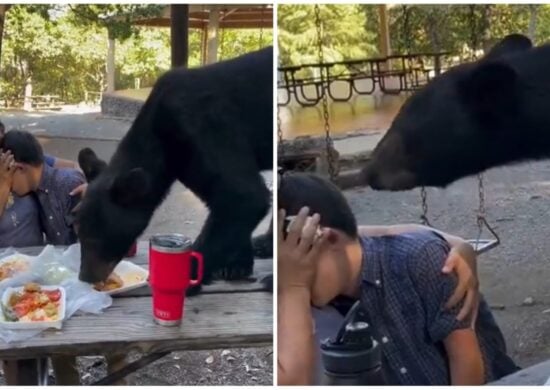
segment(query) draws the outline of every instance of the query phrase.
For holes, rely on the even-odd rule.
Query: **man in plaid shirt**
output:
[[[314,384],[321,370],[317,354],[315,328],[323,328],[315,311],[327,307],[340,295],[360,300],[376,339],[381,344],[383,373],[388,385],[480,385],[509,374],[519,369],[507,355],[504,339],[485,301],[481,299],[479,306],[475,305],[469,316],[458,315],[464,304],[464,300],[448,309],[444,307],[457,287],[459,275],[441,273],[452,247],[463,257],[475,257],[470,246],[458,238],[424,227],[405,226],[385,228],[358,228],[352,212],[340,191],[330,183],[316,176],[298,174],[283,178],[278,196],[279,208],[287,210],[289,215],[294,215],[301,209],[299,216],[292,224],[286,240],[279,239],[278,269],[279,335],[279,384]],[[323,231],[321,238],[315,239],[315,230],[319,226]],[[316,214],[309,222],[305,222],[310,210]]]

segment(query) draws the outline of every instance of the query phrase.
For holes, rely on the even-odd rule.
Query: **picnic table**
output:
[[[100,315],[78,313],[64,322],[62,330],[48,330],[26,341],[11,343],[0,342],[0,359],[36,359],[38,367],[42,366],[46,358],[57,355],[98,356],[113,353],[138,352],[142,357],[97,382],[104,385],[114,382],[172,352],[183,350],[200,350],[241,347],[271,346],[273,337],[273,306],[272,294],[263,290],[260,280],[272,272],[273,260],[256,260],[254,267],[254,277],[247,281],[230,282],[219,281],[204,287],[200,295],[185,299],[185,316],[180,327],[166,327],[154,324],[152,314],[151,291],[147,286],[113,297],[113,304]],[[127,259],[148,269],[148,242],[143,241],[138,243],[138,251],[135,257]],[[42,252],[42,247],[17,249],[21,253],[34,256]],[[38,382],[43,384],[47,371],[39,374]]]
[[[64,102],[60,100],[60,96],[56,95],[34,95],[26,98],[29,100],[31,107],[37,110],[56,110],[60,109]]]

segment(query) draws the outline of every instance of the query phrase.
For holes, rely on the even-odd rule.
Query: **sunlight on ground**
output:
[[[145,101],[149,95],[152,89],[153,88],[144,88],[140,89],[132,89],[115,91],[114,94],[120,96],[137,100]]]

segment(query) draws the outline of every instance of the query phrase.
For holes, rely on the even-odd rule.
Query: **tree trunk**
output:
[[[481,46],[484,52],[486,52],[490,49],[491,43],[491,36],[490,29],[491,25],[490,20],[492,8],[492,5],[488,4],[487,5],[483,5],[481,18],[479,26],[480,26]]]
[[[111,31],[109,29],[108,34],[108,49],[106,65],[107,77],[107,88],[106,92],[110,93],[114,92],[115,88],[115,75],[116,71],[115,66],[116,68],[115,55],[115,39]]]
[[[7,12],[11,6],[12,5],[6,4],[0,4],[0,70],[1,68],[1,61],[2,55],[1,57],[2,51],[2,45],[4,29],[6,16]]]
[[[529,8],[530,16],[529,23],[528,36],[534,44],[536,36],[537,19],[538,13],[538,5],[537,5],[532,4],[528,6]]]

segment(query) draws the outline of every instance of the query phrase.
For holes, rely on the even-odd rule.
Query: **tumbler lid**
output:
[[[150,248],[163,253],[180,253],[185,251],[189,249],[192,245],[192,240],[184,235],[178,234],[157,234],[152,236],[150,240]]]

